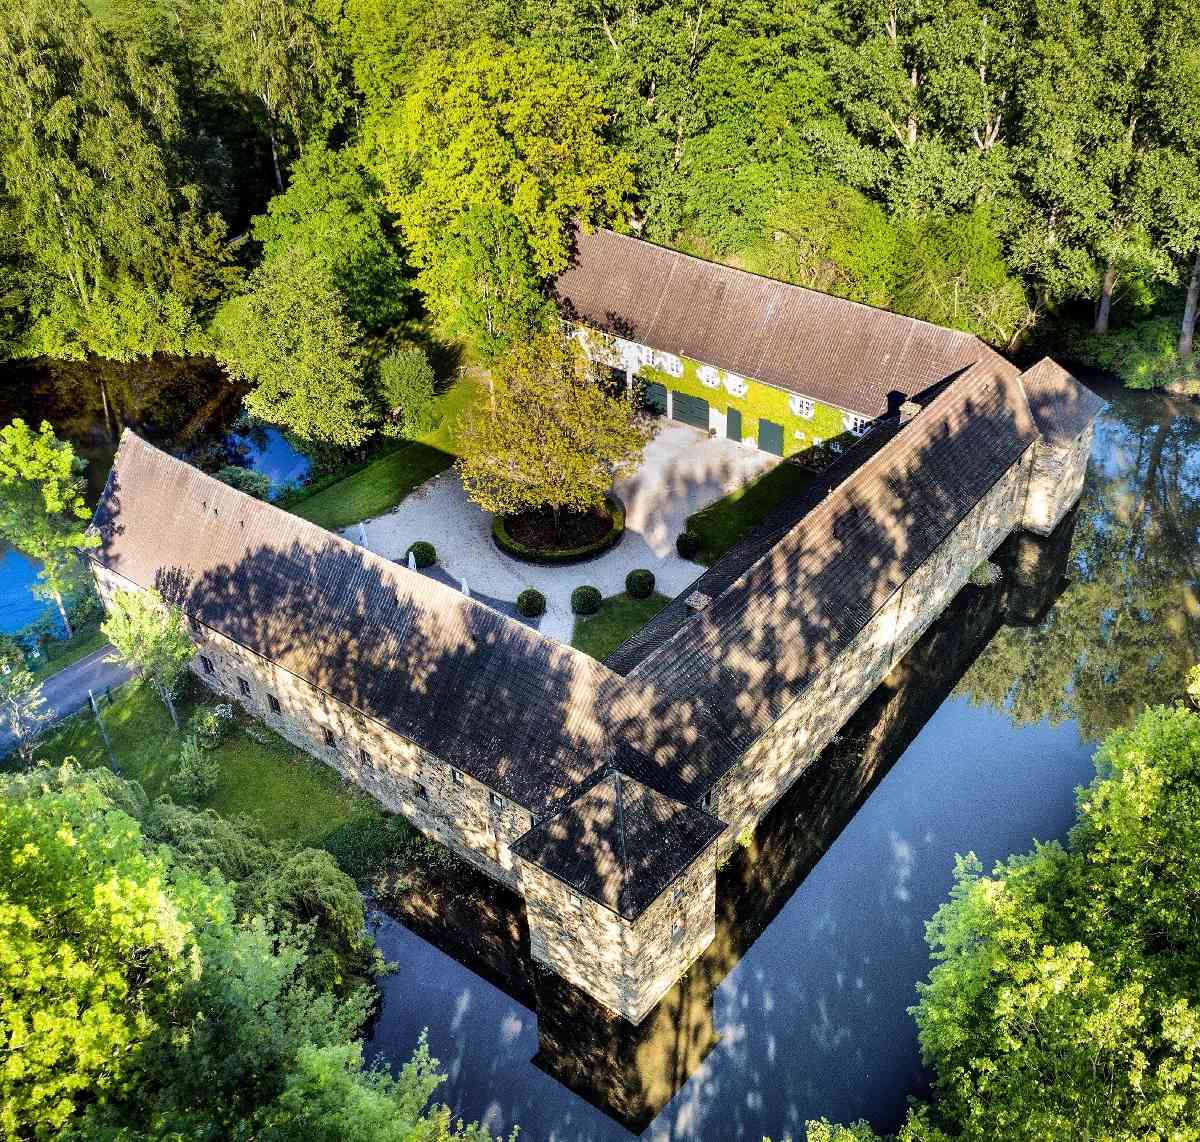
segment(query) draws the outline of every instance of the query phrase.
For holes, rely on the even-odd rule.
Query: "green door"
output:
[[[742,441],[742,415],[740,409],[729,408],[727,412],[726,427],[728,439],[738,442]]]
[[[673,418],[698,428],[707,430],[709,426],[709,406],[707,400],[679,392],[673,392]]]
[[[642,386],[641,397],[642,404],[648,411],[660,415],[665,415],[667,410],[667,390],[664,384],[656,382],[647,382]]]
[[[760,418],[759,422],[758,445],[761,450],[777,455],[782,456],[783,452],[784,431],[782,425]]]

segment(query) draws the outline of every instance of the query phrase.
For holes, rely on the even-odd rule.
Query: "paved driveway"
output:
[[[549,636],[569,643],[574,625],[569,603],[570,591],[582,584],[595,585],[605,597],[623,591],[627,571],[642,566],[654,571],[659,592],[674,596],[703,571],[700,566],[677,557],[674,542],[690,514],[733,490],[778,461],[775,457],[673,422],[667,422],[647,447],[639,471],[616,487],[627,508],[626,533],[619,546],[592,561],[564,567],[542,566],[519,562],[498,551],[490,536],[490,517],[469,500],[453,469],[426,482],[387,515],[344,529],[342,535],[388,558],[399,559],[412,542],[422,538],[435,544],[441,567],[483,594],[512,601],[525,587],[536,587],[547,596],[547,610],[539,628]]]

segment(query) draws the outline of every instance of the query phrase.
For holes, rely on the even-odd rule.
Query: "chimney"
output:
[[[916,402],[910,399],[906,399],[901,405],[899,409],[900,423],[903,424],[912,420],[921,410],[921,406]]]

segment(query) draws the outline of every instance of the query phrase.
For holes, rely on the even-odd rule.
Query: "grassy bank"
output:
[[[644,625],[671,600],[655,592],[646,599],[635,599],[625,593],[603,599],[597,614],[589,616],[580,616],[576,618],[572,641],[574,647],[599,660],[603,660],[623,642]]]
[[[47,643],[40,663],[33,672],[36,678],[42,680],[84,658],[107,645],[107,640],[100,629],[100,620],[99,619],[77,629],[71,638],[63,640],[54,640]]]
[[[710,564],[731,548],[747,532],[759,523],[781,502],[806,490],[816,478],[811,470],[791,461],[784,461],[753,481],[690,516],[687,527],[700,537],[701,547],[696,559],[702,564]]]
[[[220,772],[215,793],[202,804],[229,818],[243,813],[258,822],[269,837],[318,847],[337,830],[383,817],[375,801],[342,782],[335,771],[308,756],[271,731],[241,715],[225,740],[212,751]],[[113,693],[113,703],[100,705],[121,775],[139,781],[151,797],[172,793],[169,778],[177,764],[181,736],[174,728],[163,705],[150,689],[131,682]],[[73,756],[85,768],[111,764],[90,708],[70,718],[39,744],[36,757],[53,765]],[[194,705],[191,700],[181,703],[181,719],[186,719]]]
[[[476,383],[465,378],[458,381],[439,397],[436,410],[438,427],[416,440],[399,443],[396,448],[336,482],[316,488],[311,494],[295,493],[280,504],[288,510],[329,530],[342,528],[361,520],[377,517],[391,510],[419,485],[450,466],[455,460],[457,443],[455,429],[459,417],[479,392]]]

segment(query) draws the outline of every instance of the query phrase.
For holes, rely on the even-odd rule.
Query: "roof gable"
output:
[[[1039,432],[1049,442],[1055,444],[1068,444],[1083,432],[1105,406],[1105,401],[1083,385],[1066,370],[1048,357],[1043,358],[1020,376]]]

